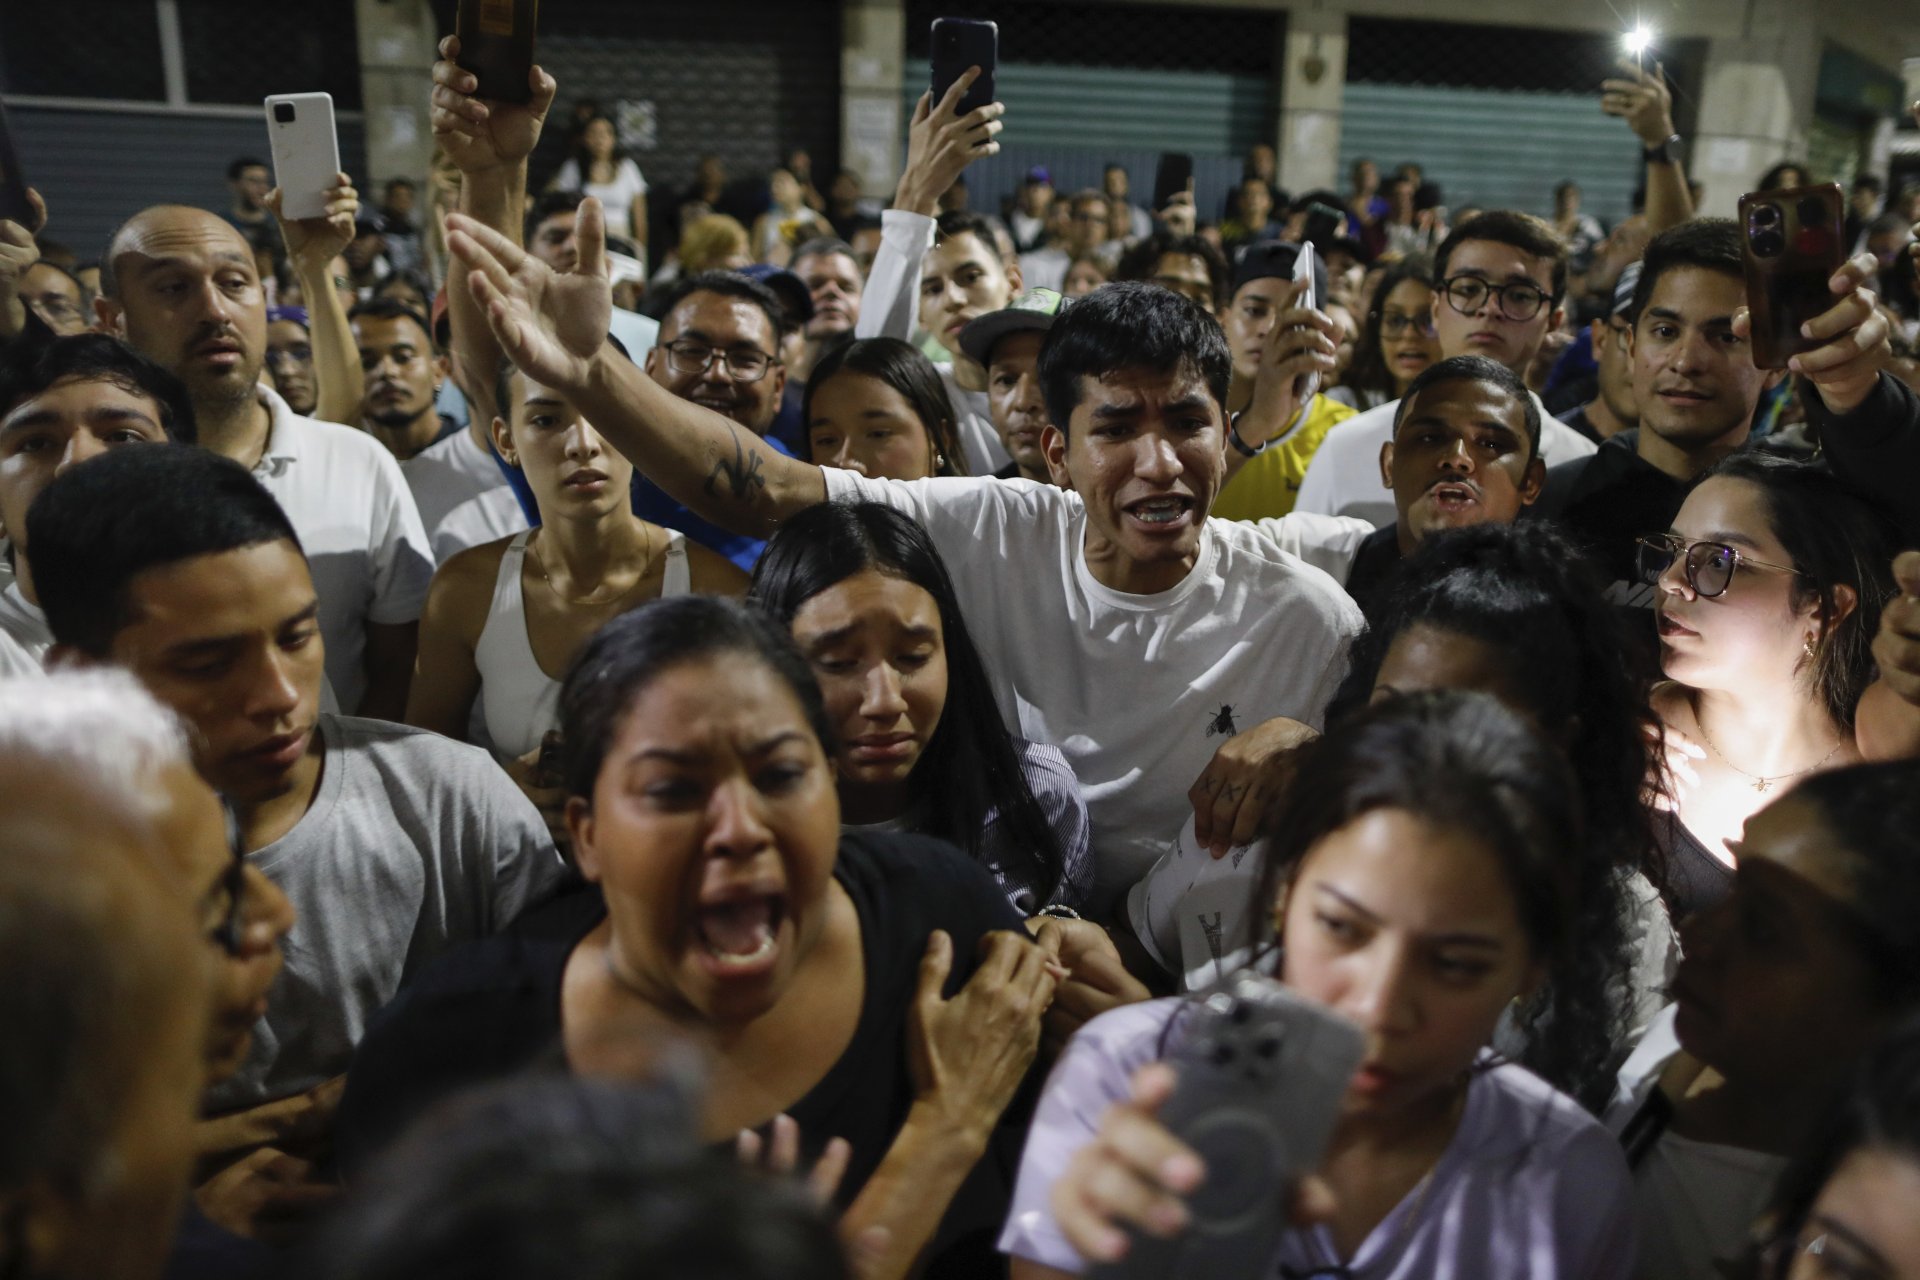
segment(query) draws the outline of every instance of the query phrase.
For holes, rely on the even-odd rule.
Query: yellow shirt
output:
[[[1291,511],[1310,461],[1329,431],[1337,424],[1355,415],[1357,410],[1316,393],[1301,419],[1280,439],[1271,443],[1256,457],[1245,462],[1213,504],[1211,515],[1226,519],[1249,520],[1280,517]]]

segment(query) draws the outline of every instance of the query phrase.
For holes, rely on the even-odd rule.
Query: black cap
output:
[[[1231,296],[1236,296],[1245,285],[1256,280],[1270,278],[1292,279],[1300,246],[1282,241],[1264,241],[1249,245],[1242,252],[1236,264]],[[1327,300],[1327,281],[1324,264],[1316,253],[1313,269],[1315,296],[1323,306]]]
[[[768,264],[760,263],[741,268],[740,273],[763,284],[773,292],[781,303],[789,324],[796,328],[803,326],[812,320],[814,310],[809,289],[801,279],[791,271]]]

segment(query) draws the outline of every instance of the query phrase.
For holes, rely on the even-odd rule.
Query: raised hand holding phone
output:
[[[430,122],[436,141],[458,169],[469,174],[523,163],[538,142],[557,89],[554,78],[535,65],[528,69],[528,93],[517,102],[482,101],[482,80],[459,62],[463,46],[458,35],[442,39],[432,73],[434,86],[430,101]]]
[[[935,214],[939,199],[973,160],[999,153],[1000,145],[995,137],[1002,131],[1003,104],[989,101],[962,114],[957,105],[970,96],[983,73],[977,67],[965,68],[937,100],[930,91],[917,102],[910,127],[907,162],[896,191],[895,208],[928,216]]]

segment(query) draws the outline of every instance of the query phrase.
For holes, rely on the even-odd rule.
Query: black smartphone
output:
[[[1170,153],[1161,154],[1156,169],[1152,207],[1153,212],[1163,210],[1174,197],[1188,192],[1193,179],[1193,157],[1187,153]]]
[[[457,64],[475,75],[479,83],[474,96],[481,99],[518,104],[528,103],[532,95],[530,80],[533,63],[538,0],[460,0],[455,33],[461,43]]]
[[[1844,195],[1839,184],[1831,184],[1748,193],[1739,202],[1743,257],[1750,314],[1752,358],[1756,368],[1784,369],[1790,357],[1819,344],[1800,335],[1800,325],[1836,305],[1828,282],[1845,261],[1844,226]]]
[[[1328,244],[1337,237],[1346,217],[1343,211],[1316,200],[1308,205],[1302,236],[1305,243],[1313,245],[1324,254]]]
[[[934,103],[940,101],[959,78],[971,67],[980,67],[981,73],[957,104],[956,113],[962,115],[995,102],[995,75],[997,60],[997,23],[990,21],[949,17],[934,19],[931,28],[931,90]]]
[[[0,106],[0,220],[14,221],[30,231],[37,231],[37,215],[27,196],[27,183],[20,166],[13,134],[3,106]]]

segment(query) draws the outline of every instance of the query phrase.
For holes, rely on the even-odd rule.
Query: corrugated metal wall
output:
[[[1340,157],[1341,179],[1356,158],[1372,158],[1385,173],[1403,161],[1419,161],[1428,180],[1440,184],[1449,207],[1510,208],[1546,216],[1552,214],[1552,194],[1555,184],[1570,177],[1583,188],[1583,209],[1610,225],[1631,213],[1631,196],[1642,177],[1640,143],[1619,121],[1600,112],[1594,93],[1554,93],[1350,82],[1344,89]]]
[[[1273,87],[1265,77],[1167,70],[1003,62],[996,71],[996,92],[1008,111],[1000,155],[972,164],[967,174],[970,203],[978,210],[996,211],[1031,165],[1046,164],[1059,191],[1099,186],[1107,162],[1125,164],[1137,203],[1150,199],[1158,155],[1165,150],[1194,154],[1197,197],[1203,219],[1214,221],[1251,145],[1269,138],[1273,122]],[[903,88],[906,117],[927,87],[930,71],[925,59],[907,60]]]
[[[171,113],[157,107],[151,113],[38,107],[9,101],[6,108],[18,142],[22,171],[49,203],[50,221],[45,235],[71,247],[82,261],[97,258],[111,232],[129,215],[151,204],[177,202],[223,211],[231,201],[225,175],[229,162],[243,154],[268,159],[268,140],[263,117],[230,118]],[[343,166],[362,184],[362,198],[367,199],[363,124],[357,119],[340,119],[337,126]]]

